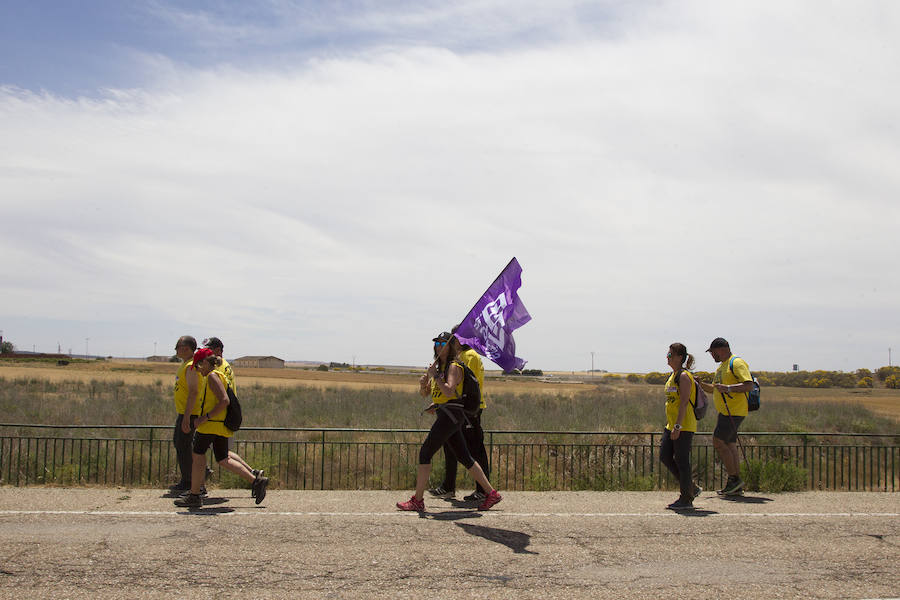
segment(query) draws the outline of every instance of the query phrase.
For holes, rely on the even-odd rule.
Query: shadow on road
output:
[[[481,513],[469,510],[465,511],[459,510],[461,511],[454,511],[432,512],[420,513],[421,518],[431,518],[435,520],[448,521],[454,521],[464,519],[481,518]]]
[[[470,524],[464,523],[454,523],[468,534],[483,538],[493,542],[501,544],[511,549],[516,553],[537,555],[538,553],[526,549],[530,542],[531,535],[521,532],[501,529]]]
[[[724,501],[737,503],[756,504],[765,504],[773,501],[773,499],[759,496],[735,495],[728,496],[722,495],[716,499]]]
[[[208,508],[204,507],[202,508],[196,508],[179,511],[179,514],[205,516],[215,516],[221,514],[233,513],[235,509],[231,507],[212,507]]]

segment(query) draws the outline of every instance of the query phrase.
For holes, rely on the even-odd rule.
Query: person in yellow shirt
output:
[[[700,383],[705,391],[714,394],[714,404],[719,414],[716,427],[713,434],[713,445],[719,456],[728,475],[725,485],[718,493],[722,495],[740,495],[745,485],[740,476],[740,453],[737,445],[738,429],[748,413],[748,394],[754,387],[748,364],[741,358],[733,357],[729,343],[719,336],[713,340],[707,350],[716,362],[720,363],[714,376],[713,384]]]
[[[214,336],[203,340],[204,347],[210,349],[222,362],[215,367],[215,370],[223,375],[225,379],[226,387],[231,389],[236,392],[236,387],[234,371],[228,361],[223,357],[224,345],[220,338]],[[234,436],[228,438],[229,454],[231,459],[242,463],[255,476],[259,476],[263,474],[263,469],[254,469],[239,456],[236,452],[232,451],[234,440]]]
[[[192,464],[191,451],[191,445],[196,417],[199,413],[199,405],[196,401],[199,384],[199,379],[195,370],[191,369],[193,355],[197,347],[197,343],[194,337],[186,335],[179,338],[175,346],[175,354],[182,362],[177,372],[174,387],[174,402],[177,415],[174,428],[173,441],[180,472],[180,480],[168,489],[173,492],[182,492],[190,489]]]
[[[660,446],[660,460],[679,482],[680,496],[676,501],[668,505],[667,509],[678,510],[689,510],[693,508],[693,501],[703,490],[693,481],[690,458],[693,438],[697,428],[697,423],[692,406],[696,404],[696,389],[693,376],[688,370],[693,367],[695,360],[682,343],[673,343],[668,347],[667,362],[673,372],[665,384],[666,408],[666,423]]]
[[[420,450],[415,493],[408,501],[397,503],[397,508],[406,511],[425,511],[424,494],[431,471],[431,459],[445,442],[449,442],[453,453],[468,470],[473,479],[487,491],[487,495],[477,509],[485,511],[503,498],[491,485],[478,462],[471,456],[462,434],[462,426],[465,421],[465,413],[463,405],[464,371],[459,356],[461,349],[459,340],[450,332],[443,332],[433,339],[435,360],[420,379],[420,392],[423,397],[431,397],[432,403],[424,410],[437,416]]]
[[[481,358],[476,351],[467,345],[461,345],[461,351],[458,358],[476,375],[481,393],[481,403],[476,415],[466,415],[467,421],[463,427],[463,436],[470,452],[477,462],[481,465],[486,477],[490,478],[490,470],[489,461],[484,443],[484,433],[481,422],[483,411],[486,407],[484,384],[484,368]],[[429,493],[433,496],[446,499],[455,497],[458,461],[449,444],[444,444],[443,448],[445,460],[445,474],[443,482],[439,487],[430,489]],[[463,497],[466,502],[480,502],[486,497],[486,493],[476,481],[476,488],[473,494]],[[455,334],[458,326],[450,331]]]
[[[192,458],[192,472],[190,493],[174,501],[177,506],[192,508],[202,507],[201,486],[206,465],[205,452],[212,446],[215,459],[221,467],[234,473],[252,484],[251,493],[258,505],[265,499],[268,482],[268,478],[260,476],[255,477],[244,465],[241,461],[233,460],[229,453],[227,441],[234,433],[223,424],[229,403],[225,376],[215,370],[221,361],[209,348],[203,348],[196,351],[193,356],[193,369],[207,381],[200,395],[200,415],[196,421],[197,428],[194,436]]]

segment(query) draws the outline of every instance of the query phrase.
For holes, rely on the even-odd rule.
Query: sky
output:
[[[900,280],[896,276],[900,204],[900,4],[889,0],[764,2],[523,0],[401,1],[37,1],[0,4],[0,332],[20,349],[130,357],[170,354],[179,335],[222,338],[226,357],[273,355],[289,360],[425,366],[431,359],[431,337],[459,322],[513,255],[523,267],[521,298],[534,319],[516,332],[517,353],[534,369],[553,370],[665,371],[667,345],[682,341],[704,371],[716,366],[704,349],[719,335],[756,370],[878,368],[900,353]]]

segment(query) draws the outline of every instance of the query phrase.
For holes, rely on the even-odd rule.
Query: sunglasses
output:
[[[435,347],[442,347],[446,345],[448,343],[445,341],[435,341],[434,344]]]

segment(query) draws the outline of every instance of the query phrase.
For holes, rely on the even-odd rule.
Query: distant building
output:
[[[154,356],[150,356],[146,358],[146,362],[159,362],[163,363],[172,361],[170,356],[164,356],[156,355]]]
[[[247,356],[235,359],[231,362],[234,367],[261,368],[284,368],[285,364],[284,360],[274,356]]]

